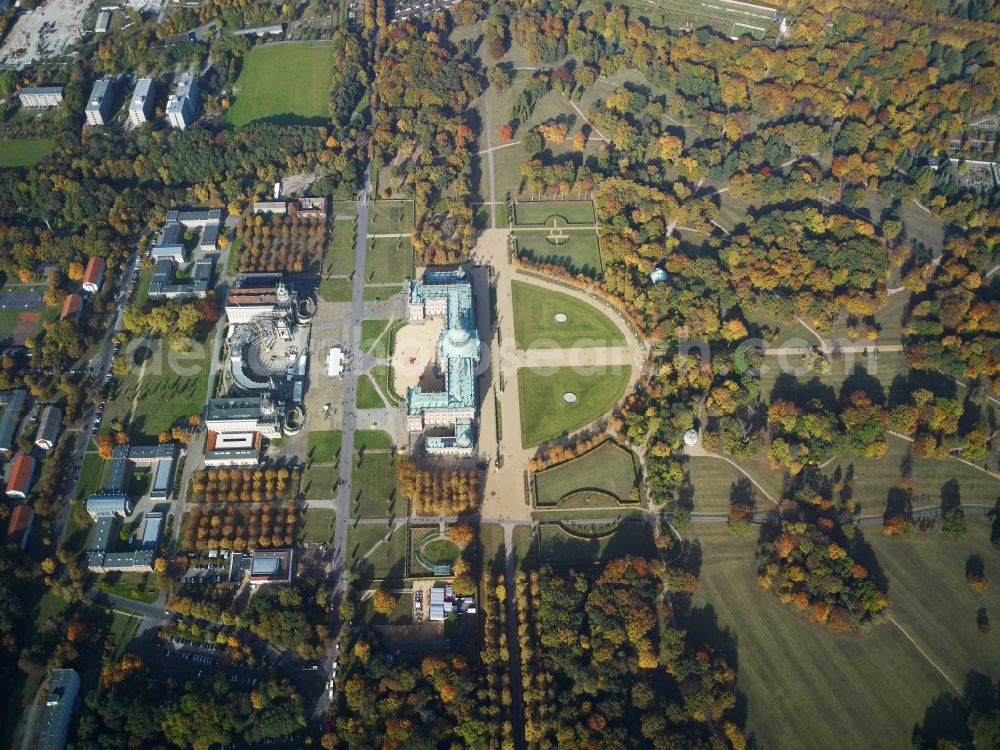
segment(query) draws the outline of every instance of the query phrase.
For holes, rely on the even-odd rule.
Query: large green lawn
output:
[[[311,431],[308,436],[308,459],[314,463],[329,463],[337,461],[341,450],[342,434],[340,430],[329,430],[325,431]]]
[[[388,453],[366,453],[356,457],[352,475],[353,496],[352,501],[352,515],[357,518],[371,518],[406,515],[406,504],[396,493],[395,457]]]
[[[333,221],[331,238],[324,261],[324,271],[329,274],[347,276],[355,269],[355,240],[356,222],[350,221]]]
[[[225,119],[234,126],[241,126],[253,121],[264,119],[280,123],[322,124],[329,119],[329,99],[334,61],[332,47],[321,43],[263,45],[254,48],[243,57],[242,69],[236,83],[237,96]]]
[[[747,729],[762,747],[777,748],[808,746],[830,748],[909,748],[911,731],[936,696],[955,692],[899,628],[887,621],[864,633],[836,634],[810,623],[757,586],[754,559],[756,540],[734,538],[722,524],[691,527],[701,546],[702,562],[693,623],[685,623],[689,632],[715,641],[717,636],[737,650],[738,671],[737,690],[747,698]],[[988,595],[972,595],[964,581],[964,560],[971,551],[985,549],[985,528],[981,525],[972,542],[921,539],[895,546],[875,528],[865,533],[888,577],[891,612],[896,621],[961,688],[967,669],[995,672],[1000,668],[1000,652],[992,643],[996,635],[985,639],[975,632],[975,605],[998,608],[996,590]],[[995,563],[986,574],[997,575]]]
[[[310,508],[305,511],[299,531],[299,542],[324,543],[329,543],[333,540],[336,515],[335,510],[323,508]]]
[[[144,341],[143,350],[148,352],[145,370],[140,377],[141,365],[134,365],[130,373],[116,384],[113,398],[105,414],[102,431],[109,430],[112,421],[119,418],[126,420],[135,400],[135,408],[127,430],[133,438],[154,437],[174,424],[202,411],[208,390],[209,361],[214,339],[209,335],[205,340],[199,340],[190,353],[174,352],[159,339],[151,339]],[[133,351],[128,346],[123,352]]]
[[[366,255],[365,282],[373,284],[396,284],[414,276],[414,266],[412,245],[409,237],[383,238],[370,239]]]
[[[405,524],[395,527],[389,541],[382,541],[388,530],[388,525],[381,524],[362,524],[350,527],[348,535],[348,560],[357,574],[359,584],[367,584],[373,579],[388,578],[401,579],[405,576],[408,536]],[[372,552],[365,560],[359,559]]]
[[[551,217],[557,217],[567,224],[588,224],[593,225],[596,221],[593,203],[589,201],[517,201],[515,205],[515,225],[526,226],[541,226],[546,225]]]
[[[538,530],[538,546],[542,561],[561,568],[572,567],[581,568],[592,567],[603,561],[629,555],[649,557],[653,554],[653,542],[649,527],[641,521],[626,521],[621,523],[610,533],[594,538],[585,538],[580,535],[569,533],[558,525],[539,525]]]
[[[516,344],[519,349],[584,347],[624,345],[626,340],[616,325],[600,310],[567,294],[548,290],[526,282],[514,281],[512,285],[512,296]],[[565,323],[556,323],[554,317],[560,313],[568,316]]]
[[[518,254],[538,263],[549,263],[562,266],[574,274],[578,273],[591,277],[598,277],[602,274],[603,268],[597,236],[593,233],[585,234],[572,234],[561,240],[550,239],[544,232],[522,232],[517,234],[517,244]]]
[[[352,282],[347,278],[329,278],[321,281],[317,291],[320,298],[327,302],[350,302],[352,298]]]
[[[368,375],[359,375],[357,382],[357,387],[356,404],[358,409],[370,409],[385,408],[385,403]]]
[[[732,488],[734,484],[746,478],[735,467],[718,458],[694,456],[689,459],[687,466],[693,489],[693,511],[699,513],[728,513]],[[773,506],[766,498],[757,493],[756,498],[756,507],[763,510]]]
[[[540,505],[554,505],[571,493],[584,489],[595,489],[604,491],[624,502],[629,502],[631,491],[635,485],[636,474],[632,454],[612,441],[608,441],[578,458],[535,474],[536,501]]]
[[[368,231],[369,235],[376,234],[400,234],[410,232],[414,225],[414,205],[412,201],[376,201],[371,207],[369,214]]]
[[[386,332],[391,321],[382,319],[362,319],[361,347],[364,351],[373,354],[375,358],[384,359],[388,354],[388,337]]]
[[[392,437],[386,432],[379,430],[356,430],[354,437],[354,447],[356,451],[379,450],[387,450],[391,448],[393,444]]]
[[[335,466],[313,466],[306,469],[301,479],[301,491],[306,500],[319,499],[329,499],[334,497],[336,493],[336,483],[339,478],[339,469]]]
[[[49,155],[54,147],[54,141],[45,139],[34,140],[28,139],[5,139],[0,141],[0,168],[6,167],[11,168],[30,166],[37,163]]]
[[[623,395],[630,376],[630,368],[621,365],[580,371],[571,367],[538,369],[520,368],[518,372],[519,403],[521,418],[521,438],[523,446],[530,447],[578,429],[608,412]],[[577,398],[576,403],[566,404],[562,398],[566,392],[573,392]]]

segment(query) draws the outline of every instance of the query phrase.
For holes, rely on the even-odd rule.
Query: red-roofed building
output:
[[[103,282],[106,267],[106,263],[104,259],[98,256],[94,256],[89,259],[82,281],[82,287],[84,291],[95,293],[99,290]]]
[[[19,453],[15,456],[8,474],[8,479],[6,487],[6,495],[11,498],[24,500],[34,478],[36,460],[28,454]]]
[[[73,293],[65,297],[60,316],[60,320],[65,320],[69,318],[79,319],[81,315],[83,303],[81,296],[77,294]]]
[[[7,532],[7,542],[10,544],[17,544],[22,550],[26,547],[33,524],[34,512],[30,506],[24,505],[18,505],[13,510],[10,517]]]

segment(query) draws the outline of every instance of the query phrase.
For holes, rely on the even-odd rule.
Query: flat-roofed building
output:
[[[128,120],[134,127],[138,127],[149,120],[155,101],[155,85],[152,78],[143,78],[138,80],[132,95],[128,109]]]
[[[214,268],[214,258],[201,258],[195,261],[189,278],[183,279],[177,279],[177,273],[178,265],[172,260],[168,258],[160,258],[154,265],[153,278],[150,284],[148,293],[151,298],[157,298],[161,297],[170,299],[187,298],[205,298],[210,287]]]
[[[63,303],[60,314],[60,320],[74,319],[78,320],[81,316],[83,307],[83,301],[81,296],[75,293],[71,293],[66,296]]]
[[[36,435],[35,444],[40,448],[47,451],[53,447],[62,429],[62,413],[60,409],[53,405],[48,405],[42,410]]]
[[[205,420],[206,429],[222,434],[259,432],[265,437],[273,439],[281,436],[281,420],[269,396],[263,396],[210,399],[206,405]]]
[[[259,431],[247,432],[221,433],[208,431],[204,461],[206,466],[257,466],[260,462],[260,452],[262,440]]]
[[[50,673],[37,741],[33,746],[38,750],[62,750],[65,746],[71,719],[79,693],[81,681],[77,672],[72,669],[56,669]]]
[[[14,458],[8,473],[7,482],[5,492],[8,498],[23,500],[27,495],[35,475],[36,461],[32,456],[24,453],[18,453]]]
[[[85,109],[86,122],[90,125],[105,125],[113,113],[115,94],[114,82],[110,79],[101,79],[96,81]]]
[[[119,572],[152,572],[152,564],[156,555],[156,550],[140,550],[124,552],[104,552],[96,550],[87,553],[86,558],[87,569],[98,573]]]
[[[64,87],[58,86],[51,86],[49,87],[28,87],[21,89],[18,95],[22,106],[28,108],[41,108],[56,107],[61,105],[63,101],[63,97]]]
[[[22,388],[0,392],[0,401],[3,405],[3,411],[0,415],[0,454],[8,458],[13,455],[17,430],[21,415],[27,396],[27,391]]]
[[[264,584],[283,584],[291,582],[294,566],[294,549],[270,549],[254,551],[251,563],[249,581],[252,586]]]
[[[95,26],[95,32],[103,34],[109,31],[111,23],[111,12],[107,10],[103,10],[98,13],[97,20]]]
[[[158,546],[162,530],[164,518],[163,514],[159,512],[153,512],[146,515],[140,546],[142,550],[155,550]]]
[[[88,261],[82,281],[82,286],[83,290],[91,293],[96,293],[100,288],[103,283],[106,267],[106,262],[103,257],[93,256]]]
[[[167,120],[171,127],[179,129],[186,129],[196,118],[198,95],[197,81],[191,72],[186,72],[180,77],[168,99],[166,109]]]
[[[284,33],[285,29],[285,24],[281,23],[275,23],[261,26],[243,29],[231,32],[233,36],[254,36],[261,37],[267,35],[280,35]]]
[[[252,206],[252,211],[254,214],[261,213],[272,213],[282,215],[287,212],[287,201],[273,200],[275,201],[255,201]]]
[[[119,516],[123,517],[130,514],[133,506],[131,499],[125,494],[121,492],[101,492],[90,495],[87,502],[87,512],[96,520],[103,517]]]
[[[32,527],[35,514],[32,508],[26,505],[18,505],[12,510],[7,529],[7,543],[16,545],[22,549],[25,549],[29,538]]]

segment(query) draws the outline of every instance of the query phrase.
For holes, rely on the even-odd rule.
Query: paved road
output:
[[[310,501],[310,507],[333,507],[336,512],[332,562],[333,570],[333,602],[338,603],[346,593],[348,584],[346,562],[348,525],[352,495],[352,475],[355,433],[358,428],[355,404],[359,369],[353,364],[343,372],[342,437],[339,471],[340,481],[335,499]],[[361,350],[361,322],[364,317],[364,274],[369,213],[368,197],[371,190],[371,170],[370,165],[365,176],[366,184],[357,203],[357,234],[355,264],[352,280],[352,295],[346,356],[355,358]],[[319,699],[313,713],[314,718],[327,715],[330,702],[325,691]],[[332,648],[323,663],[324,679],[329,679],[337,652]],[[338,632],[338,616],[335,611],[333,634]]]
[[[128,259],[122,278],[121,291],[115,299],[116,309],[113,319],[99,352],[91,361],[95,383],[95,389],[102,389],[105,376],[109,372],[113,356],[113,338],[122,328],[124,312],[127,306],[124,293],[133,272],[138,262],[138,253],[133,253]],[[96,415],[96,406],[91,405],[84,410],[82,418],[82,430],[70,465],[74,467],[78,465],[82,466],[91,433],[90,428]],[[64,496],[64,500],[56,521],[54,532],[54,539],[62,539],[63,531],[67,523],[72,507],[70,502],[75,495],[80,476],[80,472],[73,469],[74,477]]]

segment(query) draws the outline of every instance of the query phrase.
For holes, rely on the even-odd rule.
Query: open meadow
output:
[[[225,119],[234,126],[242,126],[256,120],[266,120],[281,124],[326,124],[329,119],[329,100],[334,61],[332,45],[312,42],[297,44],[274,44],[255,47],[243,58],[242,69],[235,85],[237,95]]]
[[[747,730],[762,747],[801,747],[804,736],[812,747],[877,748],[909,748],[911,731],[935,696],[955,690],[907,637],[915,637],[923,648],[918,628],[926,628],[949,644],[962,635],[947,635],[955,596],[966,596],[964,579],[955,587],[953,571],[942,571],[916,553],[905,558],[914,571],[908,575],[925,587],[929,609],[922,609],[919,600],[901,601],[909,597],[903,582],[898,590],[892,584],[891,567],[896,565],[890,555],[882,565],[890,567],[889,607],[900,627],[885,621],[866,632],[838,634],[812,624],[757,586],[754,558],[757,539],[737,539],[721,524],[692,526],[691,535],[699,541],[702,558],[699,589],[694,599],[695,610],[685,626],[717,646],[738,667],[737,690],[746,698]],[[977,660],[952,662],[947,671],[963,675],[965,670],[988,665],[980,655],[990,647],[980,640]],[[995,647],[989,660],[995,672],[999,652]],[[964,613],[974,631],[974,613]],[[944,654],[970,653],[958,647]],[[882,534],[877,528],[865,537]]]

